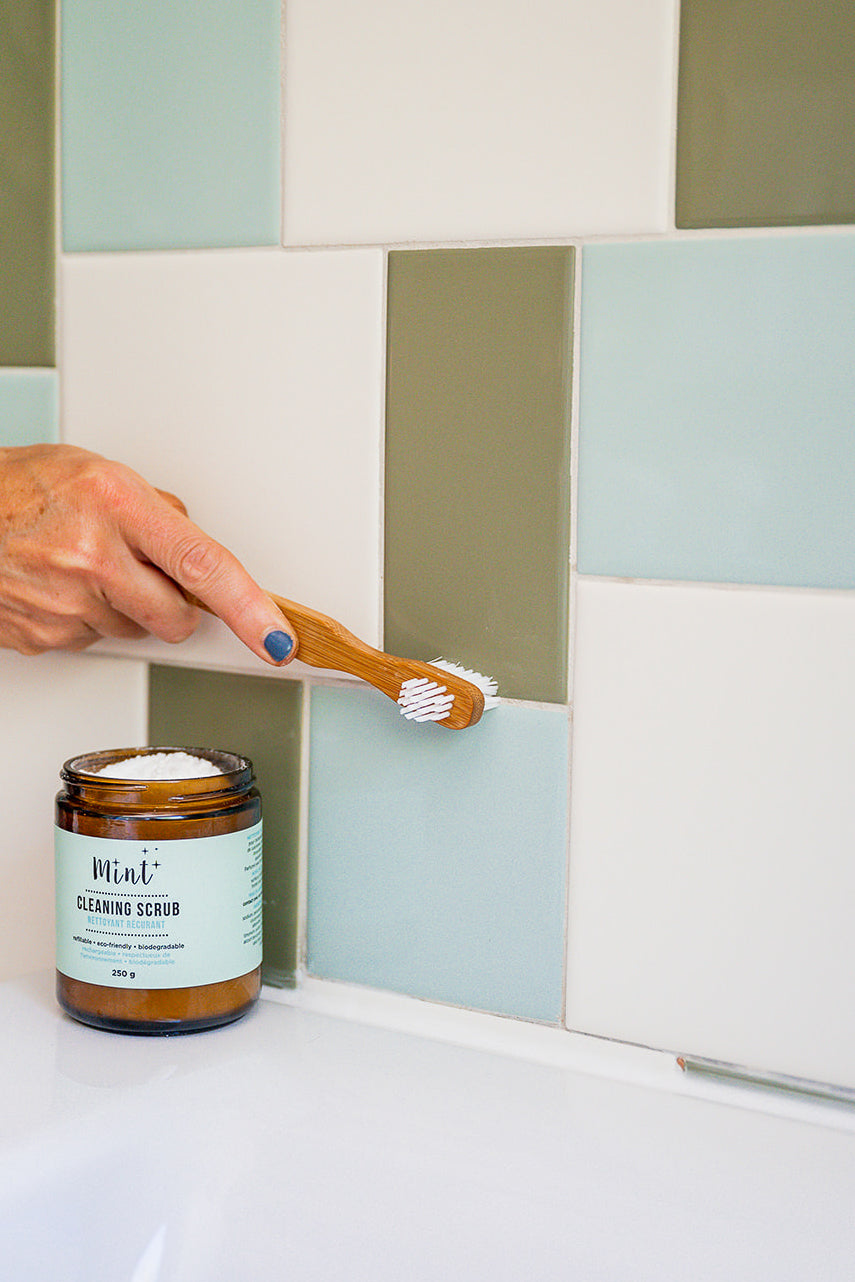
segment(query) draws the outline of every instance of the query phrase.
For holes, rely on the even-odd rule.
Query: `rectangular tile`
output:
[[[583,253],[578,505],[580,570],[600,575],[842,588],[855,587],[855,441],[851,429],[855,408],[855,235],[820,233],[813,235],[706,239],[588,246]]]
[[[378,0],[290,0],[285,7],[284,74],[284,223],[286,244],[364,243],[571,236],[583,233],[665,229],[668,221],[674,6],[671,0],[600,0],[535,0],[523,6],[515,0],[459,0],[454,4],[429,5]]]
[[[0,978],[53,969],[55,956],[54,925],[54,865],[53,848],[54,798],[60,787],[59,771],[66,760],[84,751],[140,745],[145,742],[146,664],[55,653],[28,658],[0,648],[0,725],[0,773],[14,784],[6,790],[3,811],[3,835],[0,844],[0,903],[3,907],[3,928],[0,932]]]
[[[0,446],[20,446],[56,441],[58,437],[58,383],[56,371],[47,369],[8,369],[0,369]]]
[[[463,732],[405,722],[390,702],[369,689],[317,688],[312,691],[309,850],[308,969],[315,975],[390,989],[440,1001],[544,1021],[556,1021],[561,1009],[565,870],[568,723],[566,710],[503,706],[488,713],[477,726]]]
[[[301,716],[301,686],[297,683],[241,675],[152,666],[150,676],[148,741],[151,745],[216,747],[246,755],[252,760],[262,800],[263,825],[264,925],[264,981],[279,986],[293,983],[297,964],[298,875]]]
[[[505,697],[561,702],[566,694],[567,600],[569,565],[569,419],[572,341],[572,250],[560,247],[536,248],[400,251],[390,254],[389,279],[386,454],[385,630],[387,650],[429,660],[440,655],[495,677]]]
[[[52,366],[54,362],[54,186],[55,0],[16,0],[0,5],[0,261],[0,366]]]
[[[813,0],[726,0],[682,0],[680,23],[680,62],[677,146],[677,226],[684,227],[849,223],[855,219],[855,10],[847,3],[817,3]]]
[[[280,214],[279,101],[280,1],[268,0],[236,6],[231,0],[150,0],[144,5],[113,4],[105,0],[62,0],[62,166],[63,242],[66,250],[143,249],[266,245],[279,244]]]
[[[194,520],[233,551],[263,586],[334,616],[370,643],[379,639],[381,569],[378,528],[380,506],[383,338],[383,257],[379,251],[285,253],[249,250],[174,254],[79,255],[64,259],[63,427],[65,439],[127,463],[154,484],[182,496]],[[257,673],[259,660],[241,647],[225,645],[226,631],[207,619],[191,661],[199,666],[238,666]],[[145,647],[116,642],[115,651],[174,661],[175,649],[153,642]]]
[[[604,583],[581,578],[578,584],[569,910],[568,1024],[584,1032],[855,1087],[855,1047],[849,1015],[855,1003],[855,943],[850,923],[855,885],[855,809],[852,805],[855,625],[855,594]]]

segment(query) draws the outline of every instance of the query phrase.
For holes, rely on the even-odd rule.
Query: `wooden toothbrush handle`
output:
[[[393,656],[387,656],[369,646],[354,635],[338,621],[311,608],[287,599],[269,591],[268,596],[294,626],[298,643],[295,657],[312,667],[349,672],[376,685],[385,693],[396,698],[401,682],[384,663],[378,665],[379,660],[391,660]],[[383,670],[378,672],[379,665]]]
[[[400,658],[372,648],[353,634],[338,621],[311,608],[268,591],[269,597],[293,626],[297,642],[295,658],[313,667],[350,673],[370,684],[396,702],[403,682],[415,677],[441,682],[455,698],[448,717],[437,723],[450,728],[463,728],[476,724],[484,711],[484,695],[478,687],[462,678],[420,661]],[[209,613],[214,613],[205,603],[188,593],[183,593],[191,603]]]
[[[484,711],[484,697],[482,691],[470,682],[420,661],[401,658],[375,649],[355,636],[338,621],[310,608],[268,591],[269,596],[293,625],[298,635],[297,658],[313,667],[348,672],[372,685],[396,702],[403,682],[414,677],[423,677],[433,681],[440,681],[455,698],[448,717],[437,723],[452,728],[462,728],[476,724]]]

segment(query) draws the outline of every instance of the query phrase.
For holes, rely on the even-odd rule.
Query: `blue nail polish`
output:
[[[294,642],[292,637],[283,631],[272,631],[264,639],[264,647],[271,658],[278,662],[282,661],[290,655],[294,647]]]

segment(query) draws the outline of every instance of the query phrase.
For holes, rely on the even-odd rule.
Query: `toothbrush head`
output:
[[[495,707],[501,702],[497,696],[497,685],[494,680],[475,671],[439,658],[431,662],[430,667],[437,669],[437,680],[424,676],[414,677],[402,682],[397,701],[402,717],[419,722],[430,721],[442,722],[450,717],[455,700],[454,686],[461,680],[475,687],[483,698],[483,711]],[[473,724],[481,715],[480,707],[476,716],[472,717],[466,724]],[[447,673],[454,679],[450,682],[442,682],[443,673]]]

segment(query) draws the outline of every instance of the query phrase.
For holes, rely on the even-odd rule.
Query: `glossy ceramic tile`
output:
[[[855,595],[603,583],[582,579],[578,584],[569,917],[568,1022],[572,1029],[846,1085],[855,1086],[855,1039],[849,1014],[855,1002],[855,945],[850,924],[854,886],[855,809],[852,804],[855,622]]]
[[[2,834],[0,838],[0,899],[4,925],[0,935],[0,975],[6,977],[54,967],[54,867],[53,848],[54,798],[60,787],[59,773],[64,761],[80,752],[145,743],[145,664],[75,655],[49,654],[30,659],[0,648],[0,774],[6,782]]]
[[[855,214],[855,9],[848,3],[817,3],[813,0],[729,0],[724,4],[700,0],[682,0],[677,165],[677,225],[683,227],[811,224],[853,222]]]
[[[468,731],[405,722],[389,701],[369,690],[318,687],[312,691],[309,845],[308,969],[313,974],[532,1019],[554,1021],[560,1016],[566,855],[567,715],[564,710],[501,706]]]
[[[855,407],[855,234],[815,234],[589,246],[583,253],[579,468],[579,568],[600,575],[829,587],[855,587],[855,443],[851,430]]]
[[[668,218],[674,7],[670,0],[608,0],[596,5],[580,0],[499,0],[487,6],[475,0],[429,5],[396,0],[290,0],[285,7],[284,121],[284,220],[286,244],[568,236],[584,232],[665,229]]]
[[[65,250],[138,249],[279,244],[280,219],[279,100],[280,0],[257,0],[238,6],[230,0],[150,0],[144,5],[113,4],[105,0],[62,0],[62,157],[63,235]]]
[[[66,439],[128,463],[157,485],[182,496],[196,522],[231,549],[265,587],[334,615],[369,642],[378,640],[380,609],[380,555],[378,535],[382,412],[383,308],[383,259],[377,250],[298,254],[252,251],[69,257],[64,262],[63,430]],[[241,666],[258,673],[259,660],[237,645],[220,645],[226,630],[207,621],[190,661],[199,666]],[[152,642],[147,648],[118,644],[116,650],[175,660],[175,648]]]
[[[5,0],[0,7],[0,230],[0,366],[51,366],[54,360],[54,204],[53,181],[54,151],[54,0]]]
[[[264,980],[274,984],[293,982],[297,958],[298,860],[301,714],[301,686],[297,683],[231,674],[152,666],[150,676],[148,743],[154,745],[215,746],[251,757],[262,798],[264,834]]]
[[[566,694],[567,587],[569,568],[569,423],[572,310],[572,251],[560,247],[403,252],[390,254],[387,387],[385,593],[386,647],[393,652],[426,659],[441,655],[496,678],[505,697],[561,702]]]
[[[57,375],[54,370],[38,369],[0,369],[0,446],[21,446],[56,440],[58,435]]]

